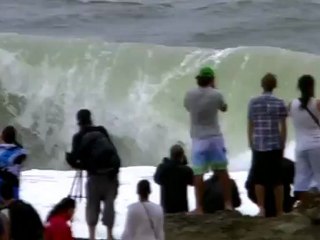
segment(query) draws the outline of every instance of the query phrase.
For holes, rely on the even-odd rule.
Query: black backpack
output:
[[[81,140],[80,148],[79,153],[79,159],[84,170],[93,173],[103,173],[114,172],[118,173],[120,166],[120,160],[118,156],[117,152],[110,138],[100,131],[96,130],[97,131],[91,131],[84,134]]]

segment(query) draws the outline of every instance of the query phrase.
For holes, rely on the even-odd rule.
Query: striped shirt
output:
[[[284,101],[274,96],[270,93],[265,93],[260,96],[254,98],[250,101],[248,109],[248,116],[249,120],[253,122],[253,150],[258,151],[269,151],[282,149],[282,142],[280,134],[279,123],[287,117],[287,109],[285,105]]]

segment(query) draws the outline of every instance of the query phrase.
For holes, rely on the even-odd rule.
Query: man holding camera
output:
[[[104,208],[102,214],[102,222],[107,228],[107,239],[113,239],[112,229],[113,229],[115,215],[114,206],[114,202],[117,194],[118,186],[118,175],[120,167],[120,159],[116,150],[105,128],[101,126],[94,126],[91,116],[91,112],[86,109],[82,109],[77,114],[77,118],[79,129],[78,133],[74,135],[72,143],[72,149],[71,153],[67,153],[66,159],[70,166],[78,170],[85,170],[88,174],[88,178],[86,188],[87,199],[86,214],[86,219],[89,229],[90,240],[95,240],[95,232],[100,212],[100,206],[101,200],[104,204]]]
[[[204,186],[203,175],[209,170],[213,170],[221,183],[223,187],[224,203],[225,209],[231,210],[233,209],[232,205],[230,181],[227,169],[228,161],[227,163],[226,152],[223,136],[218,121],[218,111],[225,112],[227,111],[227,105],[224,100],[223,95],[215,88],[215,75],[213,69],[209,67],[203,67],[196,78],[198,86],[187,93],[184,100],[184,105],[186,109],[190,114],[191,124],[192,152],[192,160],[195,177],[195,181],[196,209],[194,213],[199,214],[203,214],[203,204]]]

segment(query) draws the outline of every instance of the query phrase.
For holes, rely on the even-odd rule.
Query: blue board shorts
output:
[[[226,155],[226,150],[223,137],[221,136],[214,136],[209,138],[201,139],[192,139],[192,158],[193,170],[195,175],[202,175],[206,173],[211,170],[215,171],[216,170],[227,170],[228,163]]]

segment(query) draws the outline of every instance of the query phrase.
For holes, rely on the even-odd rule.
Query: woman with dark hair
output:
[[[19,184],[20,172],[22,163],[26,160],[27,154],[26,150],[22,146],[16,139],[16,134],[17,136],[16,129],[12,126],[8,126],[2,130],[1,137],[2,142],[0,145],[0,187],[4,181],[10,184],[14,187],[15,195],[15,199],[19,199]]]
[[[76,206],[76,203],[74,199],[70,198],[64,198],[56,205],[54,207],[49,214],[47,218],[47,222],[45,228],[45,240],[73,240],[71,228],[69,224],[73,217]]]
[[[319,190],[320,190],[320,158],[319,160],[320,152],[320,125],[319,121],[320,117],[320,101],[314,97],[315,87],[315,79],[310,75],[304,75],[298,79],[298,88],[300,92],[300,98],[293,100],[289,106],[289,111],[292,118],[296,137],[296,160],[295,169],[294,186],[303,207],[308,203],[308,191],[312,182],[315,181]]]

